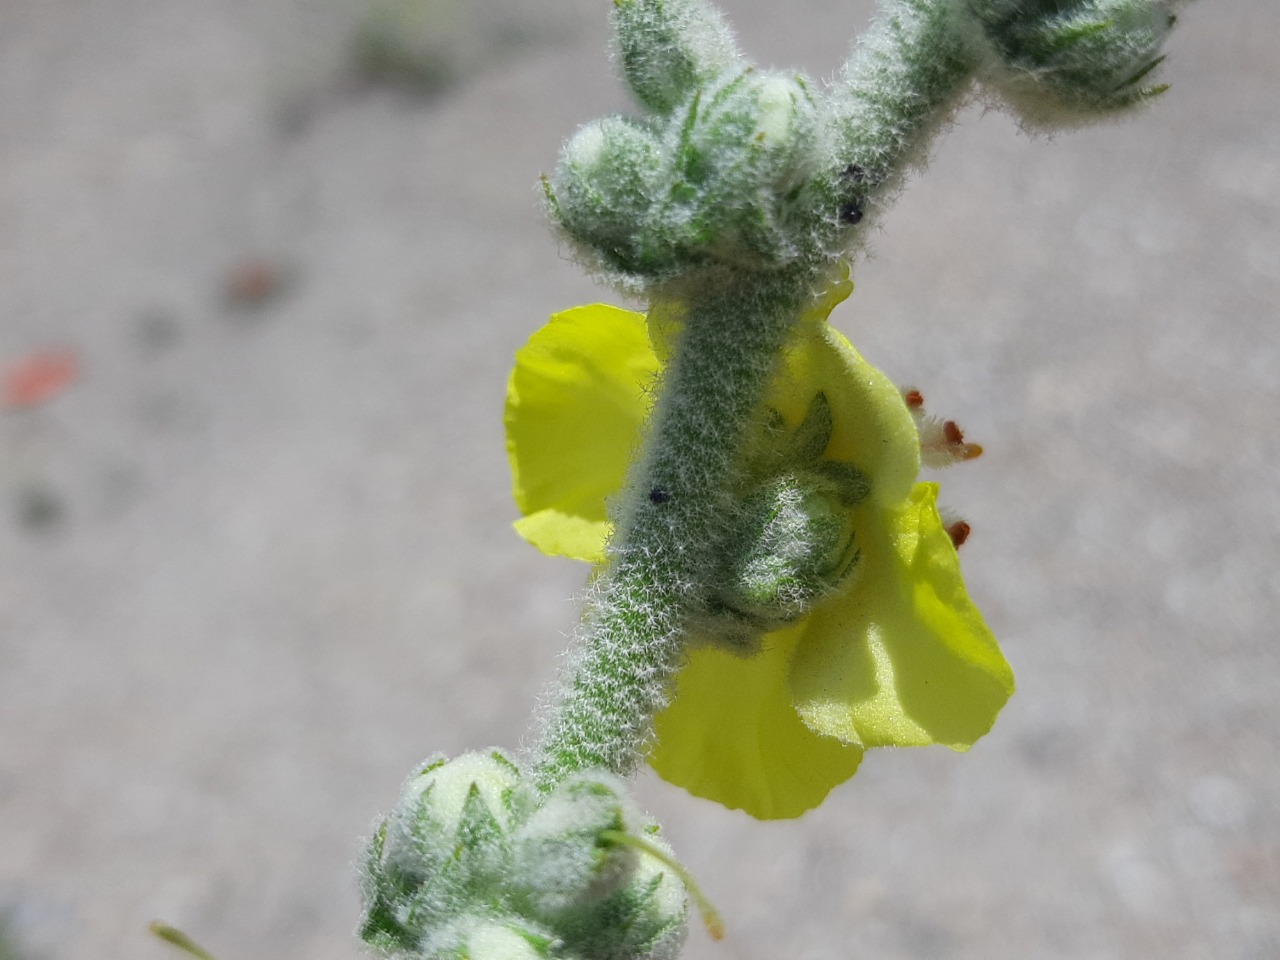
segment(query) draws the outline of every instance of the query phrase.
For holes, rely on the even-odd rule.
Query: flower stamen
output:
[[[962,430],[954,420],[944,420],[927,414],[924,409],[925,401],[921,391],[913,387],[904,387],[902,391],[903,400],[915,420],[920,440],[922,464],[927,467],[938,468],[978,458],[983,452],[983,446],[966,441]]]

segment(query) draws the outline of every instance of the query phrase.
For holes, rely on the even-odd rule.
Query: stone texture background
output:
[[[79,352],[79,381],[39,408],[0,411],[0,905],[21,958],[172,957],[144,928],[154,915],[182,925],[224,960],[355,958],[357,840],[422,755],[516,741],[573,623],[583,570],[538,556],[515,537],[501,429],[501,402],[512,351],[554,310],[603,296],[560,253],[541,220],[534,183],[576,124],[627,105],[605,59],[605,2],[488,0],[465,11],[454,85],[430,97],[352,79],[350,48],[359,0],[44,0],[0,6],[0,365],[55,343]],[[944,499],[975,526],[964,556],[969,583],[1019,673],[1020,690],[992,734],[966,757],[943,750],[872,753],[857,778],[800,821],[759,825],[646,778],[639,790],[729,923],[722,945],[692,932],[690,960],[868,958],[1266,960],[1280,955],[1279,385],[1280,213],[1280,7],[1266,0],[1193,4],[1172,46],[1166,98],[1136,121],[1041,141],[1022,137],[1005,117],[969,109],[890,217],[836,322],[893,377],[917,384],[989,454],[944,476]],[[762,62],[831,75],[870,14],[868,2],[725,0],[747,49]],[[281,265],[279,293],[254,306],[227,301],[226,272],[253,257]]]

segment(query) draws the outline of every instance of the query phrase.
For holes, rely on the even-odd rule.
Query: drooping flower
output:
[[[798,817],[856,771],[865,747],[942,744],[963,752],[987,731],[1013,689],[1012,672],[962,582],[956,550],[936,507],[936,484],[917,482],[922,455],[918,421],[899,390],[825,321],[831,309],[853,289],[844,279],[801,320],[787,348],[747,461],[752,496],[764,499],[769,524],[807,523],[821,534],[816,576],[804,577],[808,556],[789,566],[747,550],[743,583],[724,602],[730,622],[764,632],[743,650],[713,639],[714,625],[692,639],[669,704],[658,716],[649,762],[662,777],[692,792],[763,819]],[[506,428],[521,535],[546,553],[601,563],[611,530],[606,502],[621,486],[651,401],[672,330],[661,319],[595,304],[557,314],[519,352],[508,390]],[[756,538],[766,544],[776,541],[768,531]]]

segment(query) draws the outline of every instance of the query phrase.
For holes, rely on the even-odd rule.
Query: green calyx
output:
[[[830,484],[813,475],[789,474],[773,478],[747,498],[741,506],[740,524],[727,551],[725,584],[717,591],[711,612],[718,622],[716,633],[731,646],[750,651],[759,635],[804,617],[818,601],[841,583],[858,558],[849,516],[839,508]]]
[[[1009,105],[1028,127],[1051,128],[1082,123],[1142,104],[1167,88],[1147,81],[1164,58],[1160,50],[1175,22],[1176,0],[962,0],[978,29],[979,77],[989,91]]]
[[[716,588],[698,625],[701,633],[739,653],[753,654],[760,636],[803,618],[821,600],[848,580],[860,556],[854,531],[855,509],[871,492],[870,479],[855,465],[823,458],[832,435],[832,415],[826,395],[820,392],[812,400],[801,424],[789,435],[779,413],[770,409],[753,445],[744,475],[749,478],[737,503],[736,516],[720,552],[724,559]]]
[[[369,846],[364,879],[366,907],[361,937],[387,955],[462,960],[533,960],[538,957],[571,960],[664,960],[675,955],[686,930],[685,886],[675,870],[638,850],[653,848],[667,858],[670,854],[653,825],[634,811],[619,780],[601,772],[578,774],[543,798],[506,756],[494,751],[429,762],[407,782],[396,810],[381,823]]]

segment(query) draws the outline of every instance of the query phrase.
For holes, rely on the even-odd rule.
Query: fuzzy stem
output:
[[[837,153],[841,162],[856,166],[866,183],[866,218],[858,230],[865,236],[871,219],[894,199],[908,170],[924,161],[935,135],[949,123],[969,92],[976,63],[966,39],[968,28],[951,0],[883,0],[881,10],[830,92]]]
[[[803,307],[811,285],[805,278],[738,278],[727,288],[691,301],[651,419],[648,437],[622,497],[607,567],[592,588],[561,698],[546,716],[535,756],[538,783],[548,790],[575,771],[602,767],[624,776],[632,774],[652,733],[653,716],[667,701],[669,683],[680,663],[687,623],[704,601],[702,586],[733,504],[731,491],[745,434],[777,363],[786,338]]]

